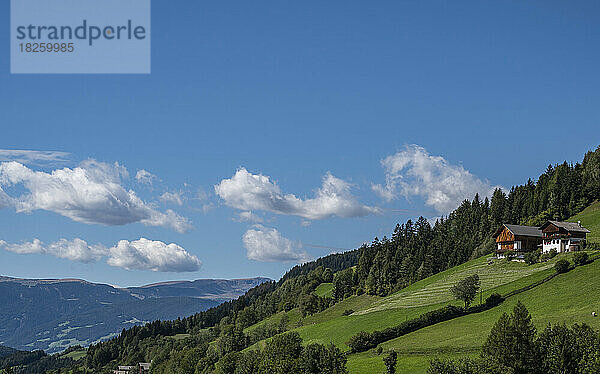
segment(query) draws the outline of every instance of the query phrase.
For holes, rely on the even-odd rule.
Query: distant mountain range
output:
[[[193,281],[176,281],[153,284],[139,287],[119,288],[104,284],[98,284],[76,279],[20,279],[0,276],[0,344],[22,350],[42,349],[50,353],[58,352],[74,344],[86,345],[116,336],[122,329],[158,319],[167,320],[188,316],[242,295],[249,289],[271,279],[261,277],[246,279],[223,280],[217,279],[204,279]]]

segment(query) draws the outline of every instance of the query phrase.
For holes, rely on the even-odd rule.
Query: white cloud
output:
[[[253,260],[267,262],[293,262],[302,263],[310,260],[310,256],[307,253],[300,250],[300,244],[296,244],[284,237],[275,229],[271,228],[267,228],[258,224],[255,228],[247,230],[244,234],[242,240],[247,252],[247,258]]]
[[[18,244],[9,244],[1,239],[0,243],[0,247],[2,247],[6,250],[14,253],[21,254],[42,253],[43,249],[41,241],[39,239],[35,239],[31,242],[26,242]]]
[[[22,185],[28,193],[9,198],[18,213],[29,213],[35,210],[43,210],[55,212],[78,222],[89,224],[122,225],[137,222],[150,226],[168,227],[180,232],[188,231],[192,227],[188,220],[172,211],[160,212],[152,205],[145,202],[132,190],[126,190],[121,183],[123,178],[127,177],[127,170],[119,164],[110,164],[89,160],[72,169],[68,168],[54,170],[49,173],[33,170],[16,161],[0,163],[0,186]],[[0,207],[4,200],[0,191]]]
[[[385,170],[386,178],[385,186],[373,184],[372,188],[379,196],[388,201],[392,200],[402,195],[406,198],[413,196],[420,196],[424,198],[426,205],[431,206],[440,213],[447,214],[458,206],[464,199],[472,199],[477,192],[482,197],[491,196],[495,188],[500,186],[493,186],[486,180],[480,179],[459,165],[452,165],[442,157],[430,155],[425,148],[417,145],[408,145],[401,151],[384,159],[381,163]]]
[[[361,205],[351,193],[351,185],[341,179],[335,177],[329,173],[324,176],[322,185],[316,192],[316,196],[311,199],[301,199],[292,194],[283,194],[278,185],[267,176],[249,173],[245,168],[240,168],[231,179],[223,179],[215,188],[216,194],[225,201],[228,206],[244,211],[261,210],[282,214],[295,215],[312,220],[324,219],[332,216],[347,217],[356,217],[379,213],[379,208]]]
[[[97,261],[105,257],[108,265],[132,270],[148,270],[164,272],[191,272],[196,271],[201,267],[201,262],[196,256],[192,255],[179,245],[173,243],[167,244],[160,241],[154,241],[143,238],[133,241],[121,240],[115,246],[108,248],[100,244],[90,245],[83,240],[78,238],[72,240],[62,239],[46,245],[36,238],[30,242],[15,244],[10,244],[0,240],[0,248],[18,254],[44,254],[79,262],[88,263]]]
[[[211,201],[213,196],[205,191],[200,187],[199,189],[198,187],[196,194],[191,199],[199,201],[202,205],[201,207],[203,214],[207,214],[216,207],[215,206]]]
[[[109,256],[107,263],[112,266],[121,267],[127,269],[148,270],[166,272],[191,272],[199,270],[201,262],[197,257],[192,255],[183,248],[178,245],[173,243],[167,244],[160,241],[154,241],[143,238],[135,241],[120,240],[116,246],[109,248]]]
[[[45,151],[23,150],[14,150],[0,149],[0,161],[16,161],[25,164],[48,164],[69,162],[70,153],[58,151]]]
[[[47,246],[46,249],[47,253],[57,257],[86,263],[98,260],[104,254],[104,248],[99,245],[89,245],[84,241],[78,238],[70,241],[62,239]]]
[[[0,246],[8,251],[19,254],[33,254],[35,253],[51,255],[57,257],[79,262],[88,263],[98,260],[105,253],[105,249],[101,245],[90,246],[84,241],[78,238],[71,240],[62,239],[46,246],[37,238],[32,241],[18,244],[9,244],[0,240]]]
[[[12,199],[6,194],[0,184],[0,209],[12,206],[14,203]]]
[[[149,206],[147,207],[149,215],[148,218],[142,219],[140,222],[145,225],[150,226],[157,226],[171,228],[176,231],[180,233],[184,233],[192,229],[193,227],[188,219],[179,215],[171,209],[167,209],[164,213],[156,210]]]
[[[151,186],[153,183],[155,179],[157,179],[156,175],[153,174],[143,169],[139,170],[138,170],[135,177],[138,182],[149,185]]]
[[[236,220],[239,222],[244,222],[261,223],[264,221],[261,217],[255,214],[250,211],[243,211],[238,213],[238,217]]]
[[[175,204],[181,206],[183,205],[185,198],[182,191],[173,192],[169,192],[167,191],[162,194],[159,198],[159,199],[165,203],[170,203]]]
[[[201,188],[198,188],[198,189],[194,198],[194,199],[204,202],[208,201],[210,198],[209,194]]]

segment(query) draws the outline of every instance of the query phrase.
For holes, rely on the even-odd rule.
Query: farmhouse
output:
[[[496,231],[493,236],[495,239],[497,247],[496,252],[498,258],[504,258],[509,253],[518,260],[523,258],[523,254],[537,249],[542,244],[543,238],[542,232],[539,228],[531,226],[524,226],[507,224],[503,224]]]
[[[517,260],[522,260],[525,252],[541,249],[543,253],[547,253],[554,249],[557,253],[581,250],[586,240],[586,235],[591,232],[579,223],[552,221],[548,221],[540,227],[504,224],[497,229],[493,236],[496,243],[496,254],[498,258],[505,258],[508,254]]]
[[[553,249],[560,253],[561,252],[577,251],[581,249],[586,240],[586,235],[591,232],[580,224],[580,222],[575,223],[571,222],[548,221],[539,228],[543,234],[543,245],[542,250],[545,254]]]

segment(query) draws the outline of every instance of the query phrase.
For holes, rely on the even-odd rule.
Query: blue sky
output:
[[[598,3],[545,1],[385,2],[334,1],[330,2],[194,2],[183,4],[152,2],[152,73],[148,75],[9,75],[9,3],[0,4],[5,32],[0,35],[0,95],[1,153],[0,185],[7,197],[0,212],[0,275],[28,277],[74,277],[120,285],[136,285],[170,279],[229,278],[261,275],[278,278],[297,261],[324,256],[331,251],[307,244],[352,249],[376,236],[388,234],[396,224],[424,213],[429,219],[446,213],[471,191],[485,193],[495,186],[508,187],[539,175],[550,162],[577,161],[600,142],[598,123],[600,100]],[[66,152],[43,162],[39,153],[15,153],[6,150],[53,151]],[[135,177],[141,169],[155,175],[150,185]]]

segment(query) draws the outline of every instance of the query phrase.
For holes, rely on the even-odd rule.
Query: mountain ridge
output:
[[[253,287],[271,280],[264,277],[228,280],[222,279],[200,279],[193,281],[178,281],[140,287],[120,288],[110,285],[72,278],[56,279],[34,279],[0,276],[0,344],[23,350],[43,349],[49,353],[58,352],[74,344],[86,345],[108,339],[126,328],[159,319],[173,319],[182,318],[207,309],[240,296]]]

